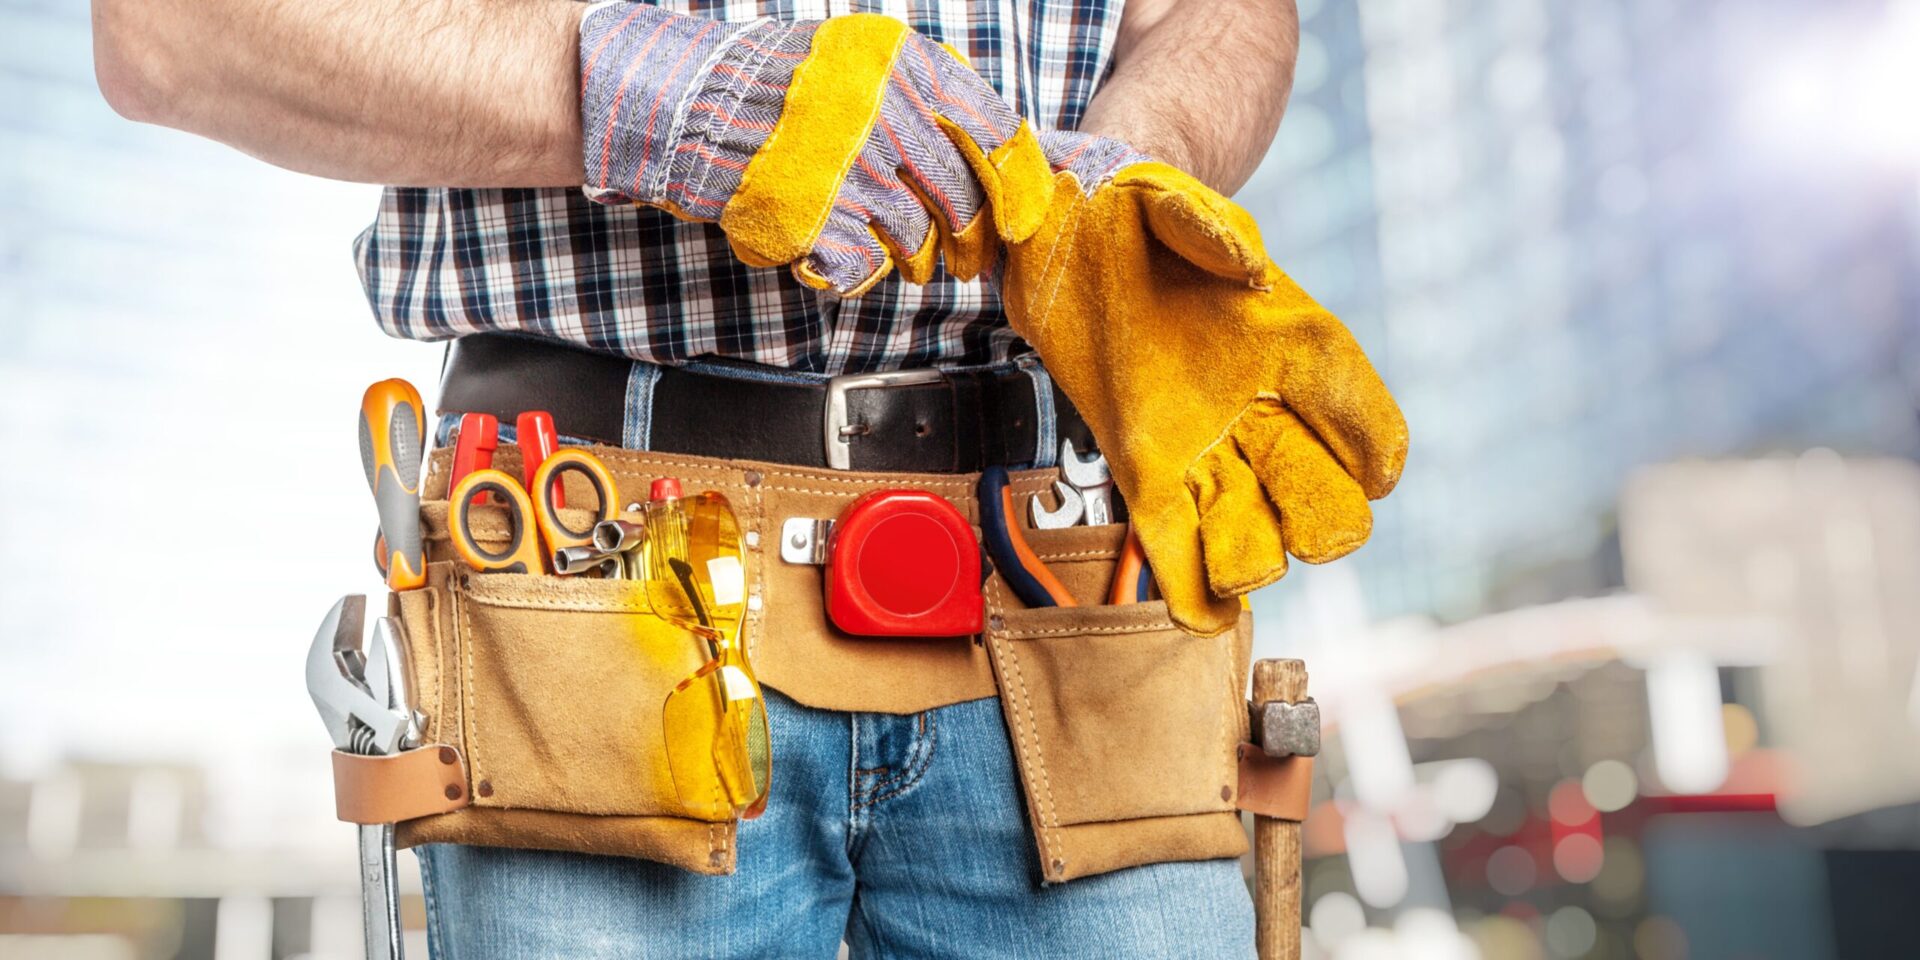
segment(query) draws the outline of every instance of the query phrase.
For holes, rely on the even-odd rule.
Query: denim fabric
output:
[[[648,958],[833,958],[844,937],[853,958],[1225,958],[1253,956],[1252,904],[1237,860],[1155,864],[1043,887],[999,703],[992,697],[905,716],[815,710],[767,690],[774,751],[773,793],[766,814],[740,826],[738,873],[728,877],[700,876],[646,861],[584,855],[441,845],[420,849],[432,956],[441,960]]]

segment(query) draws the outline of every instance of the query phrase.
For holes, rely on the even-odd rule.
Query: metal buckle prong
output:
[[[824,435],[827,464],[831,469],[851,470],[851,437],[872,432],[870,425],[854,424],[849,420],[847,396],[850,391],[858,389],[925,384],[945,381],[945,373],[934,369],[913,369],[837,376],[828,380],[824,417]]]

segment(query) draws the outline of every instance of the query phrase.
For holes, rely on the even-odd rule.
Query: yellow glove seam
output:
[[[1057,272],[1052,268],[1061,251],[1063,240],[1069,248],[1078,236],[1077,226],[1086,209],[1086,196],[1076,190],[1071,196],[1075,197],[1071,217],[1055,237],[1040,272],[1039,287],[1051,286],[1046,304],[1031,317],[1035,323],[1044,324],[1049,316],[1063,286],[1064,270]],[[1077,188],[1078,178],[1070,173],[1062,173],[1063,177],[1074,182]]]

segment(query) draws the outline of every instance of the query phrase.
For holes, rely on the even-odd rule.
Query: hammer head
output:
[[[350,594],[337,601],[321,624],[310,647],[306,663],[307,688],[336,748],[354,753],[391,754],[402,747],[413,718],[406,702],[405,677],[395,668],[403,651],[396,647],[389,622],[382,617],[370,634],[364,631],[366,596]]]

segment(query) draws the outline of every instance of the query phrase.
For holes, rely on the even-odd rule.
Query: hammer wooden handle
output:
[[[1254,828],[1256,941],[1259,960],[1297,960],[1301,955],[1302,864],[1301,823],[1255,815]],[[1252,699],[1256,705],[1271,701],[1297,703],[1307,698],[1307,675],[1303,661],[1292,659],[1266,659],[1253,664]]]

